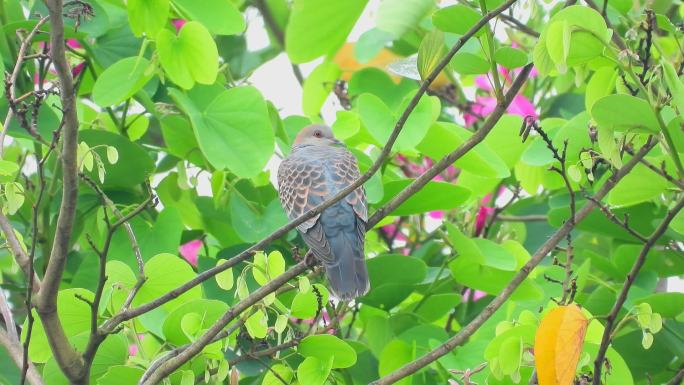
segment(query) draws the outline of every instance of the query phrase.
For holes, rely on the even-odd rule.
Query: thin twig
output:
[[[21,345],[17,342],[12,341],[12,340],[4,329],[0,328],[0,346],[4,347],[9,356],[18,368],[21,369],[23,365],[23,361],[22,356],[23,354]],[[26,378],[31,385],[44,385],[44,382],[40,374],[34,364],[29,362],[28,368],[26,374]]]
[[[15,86],[23,63],[26,57],[27,51],[40,27],[50,18],[47,16],[40,19],[34,27],[23,40],[19,50],[14,68],[9,78],[5,79],[8,91],[6,96],[10,104],[14,103],[16,96]],[[9,108],[0,135],[0,158],[4,153],[4,142],[9,125],[14,114],[12,108]]]
[[[662,235],[666,232],[671,222],[684,206],[684,198],[680,198],[676,205],[670,210],[660,224],[649,237],[643,246],[637,258],[631,268],[611,310],[607,317],[601,343],[594,362],[593,385],[601,385],[601,374],[606,353],[611,341],[611,335],[613,331],[613,327],[619,313],[627,298],[627,296],[642,267],[646,261],[646,257],[651,249]]]

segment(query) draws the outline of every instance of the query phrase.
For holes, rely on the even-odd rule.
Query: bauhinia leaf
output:
[[[560,306],[550,311],[542,320],[535,337],[534,353],[539,385],[568,385],[572,384],[576,368],[582,348],[588,321],[577,305]]]

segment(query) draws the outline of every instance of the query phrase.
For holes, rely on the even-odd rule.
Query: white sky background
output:
[[[292,115],[303,115],[302,108],[302,88],[294,76],[289,59],[285,53],[282,53],[260,67],[249,77],[249,82],[260,90],[264,97],[272,102],[280,112],[282,118]],[[257,10],[251,7],[246,11],[247,23],[247,45],[250,50],[255,50],[266,47],[270,44],[263,21]],[[365,9],[348,38],[350,42],[356,41],[362,33],[375,27],[375,17],[381,0],[370,0]],[[340,107],[332,94],[321,110],[321,115],[326,123],[331,125],[334,121],[336,112]],[[668,279],[668,291],[684,292],[684,280],[678,277]],[[199,178],[197,187],[200,195],[211,195],[209,179]],[[319,59],[299,66],[305,78],[323,60]],[[271,180],[276,186],[275,175],[280,159],[275,155],[266,167],[271,170]],[[515,12],[523,22],[528,18],[525,10],[530,8],[518,6]],[[495,32],[500,38],[505,39],[505,35],[502,28],[498,28]],[[453,0],[441,1],[442,6],[457,2]],[[545,7],[552,7],[556,1],[552,1],[547,4],[540,3]],[[439,225],[439,221],[432,220],[435,228]],[[473,90],[466,90],[467,94],[472,95]]]

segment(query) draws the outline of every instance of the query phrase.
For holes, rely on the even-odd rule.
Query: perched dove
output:
[[[330,128],[323,125],[312,125],[302,128],[294,142],[291,154],[280,164],[278,171],[278,180],[280,200],[289,218],[294,219],[314,208],[346,187],[359,177],[359,172],[355,157],[334,137]],[[364,257],[365,224],[367,219],[367,209],[363,187],[359,187],[344,198],[298,226],[298,230],[315,255],[324,265],[333,295],[342,300],[351,300],[366,293],[369,289],[368,275]]]

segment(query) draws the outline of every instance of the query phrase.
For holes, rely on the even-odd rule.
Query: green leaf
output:
[[[260,173],[273,153],[275,138],[264,100],[259,92],[255,88],[248,86],[230,88],[222,92],[209,101],[201,99],[197,93],[192,93],[188,96],[175,89],[170,89],[169,93],[179,104],[190,118],[199,144],[202,152],[213,166],[219,169],[227,168],[240,177],[247,178],[255,176]]]
[[[438,30],[434,30],[425,35],[418,49],[417,63],[418,71],[422,80],[426,79],[429,75],[437,66],[446,52],[446,47],[444,39],[444,33]]]
[[[513,143],[505,143],[512,148],[508,150],[502,150],[498,147],[490,147],[485,143],[480,143],[455,162],[455,166],[484,177],[493,177],[502,178],[510,175],[509,168],[499,157],[492,148],[505,152],[510,151],[516,153],[521,152],[520,145],[515,144],[520,138],[515,138]],[[439,159],[449,154],[461,145],[472,136],[472,132],[464,128],[450,123],[438,122],[431,126],[425,138],[415,148],[434,159]],[[501,133],[496,133],[512,140],[512,134],[517,134],[520,126],[514,127],[504,121],[494,127],[501,129],[505,128],[511,130],[505,135]]]
[[[431,181],[426,184],[422,189],[412,196],[390,213],[392,215],[401,216],[428,212],[438,210],[449,210],[458,207],[467,200],[470,195],[470,191],[464,188],[450,183]],[[390,182],[384,185],[385,195],[379,204],[383,205],[388,202],[407,187],[413,180],[407,179],[403,179]]]
[[[365,92],[357,98],[357,108],[362,122],[373,136],[380,143],[386,143],[394,128],[400,114],[407,106],[414,94],[407,95],[397,109],[393,112],[379,97]],[[406,122],[396,141],[394,148],[399,151],[412,149],[422,140],[437,117],[435,111],[439,110],[439,100],[433,96],[421,98]]]
[[[123,136],[111,132],[100,130],[80,130],[79,136],[90,148],[99,147],[93,150],[102,160],[106,157],[110,147],[114,147],[118,153],[120,157],[116,163],[107,165],[105,167],[107,177],[104,183],[104,189],[125,189],[142,184],[151,174],[154,168],[154,163],[144,148],[138,144],[132,142]],[[95,172],[89,172],[90,177],[95,179]]]
[[[186,22],[180,30],[178,36],[166,28],[161,30],[157,36],[157,51],[162,67],[172,81],[184,89],[191,89],[196,82],[202,84],[211,84],[215,82],[218,70],[218,51],[212,36],[202,24],[195,22]]]
[[[615,94],[606,96],[596,100],[591,110],[591,116],[598,125],[619,132],[627,131],[632,132],[655,133],[659,132],[659,127],[657,119],[647,100],[624,94]]]
[[[512,69],[516,68],[521,67],[528,63],[528,55],[522,50],[510,47],[501,47],[495,51],[494,58],[496,62],[507,68]]]
[[[511,271],[505,271],[488,266],[480,265],[464,258],[457,258],[452,262],[448,264],[455,281],[469,287],[494,295],[499,294],[516,273]],[[513,300],[537,300],[543,298],[543,291],[535,284],[530,280],[525,280],[512,295]]]
[[[291,384],[294,374],[290,367],[282,364],[275,364],[270,367],[266,372],[263,379],[261,385],[284,385],[282,381],[283,379],[286,384]]]
[[[109,163],[113,164],[117,163],[119,157],[118,152],[116,148],[112,146],[107,146],[106,151],[107,158]]]
[[[263,252],[256,252],[254,258],[254,266],[252,270],[252,273],[256,282],[263,286],[271,280],[284,273],[285,267],[285,262],[282,254],[278,251],[273,251],[266,256]]]
[[[434,322],[445,316],[448,312],[452,310],[461,303],[461,295],[453,293],[445,293],[441,294],[435,294],[427,297],[420,307],[414,312],[428,322]]]
[[[397,39],[414,28],[419,22],[434,6],[434,0],[384,0],[380,5],[377,14],[376,24],[378,29],[390,33]]]
[[[672,105],[678,110],[680,114],[684,115],[684,85],[678,75],[672,63],[666,60],[662,61],[664,77],[669,89],[672,96]]]
[[[124,366],[111,366],[104,375],[97,380],[97,385],[136,385],[143,374],[144,370],[136,367]]]
[[[457,4],[439,9],[433,14],[432,21],[436,28],[444,32],[454,33],[460,35],[464,34],[478,23],[482,17],[480,13],[467,5]],[[484,33],[484,28],[477,33],[480,35]]]
[[[488,73],[491,67],[490,63],[485,59],[478,55],[466,52],[459,52],[453,56],[450,62],[452,68],[459,74],[464,75],[484,74]]]
[[[642,342],[642,346],[644,349],[648,349],[652,346],[653,342],[653,334],[644,331],[643,334]]]
[[[288,322],[288,318],[286,315],[280,314],[278,316],[274,325],[274,330],[278,333],[280,334],[284,332],[284,331],[287,327]]]
[[[142,57],[129,57],[120,60],[107,68],[98,77],[93,87],[92,96],[94,101],[101,107],[108,107],[119,103],[130,98],[141,89],[152,77],[154,73],[148,70],[150,63],[148,60]]]
[[[0,175],[4,176],[8,176],[12,175],[18,171],[19,170],[19,166],[17,163],[1,159],[0,160]]]
[[[314,117],[318,115],[320,110],[331,91],[340,74],[340,69],[338,65],[332,62],[325,61],[312,71],[305,81],[302,90],[302,107],[303,111],[307,116]]]
[[[186,262],[175,255],[164,253],[153,256],[145,265],[145,272],[147,279],[145,283],[140,289],[133,302],[135,306],[151,301],[165,294],[179,286],[196,277],[196,275],[191,266]],[[173,300],[161,306],[168,311],[170,311],[191,300],[200,298],[202,294],[202,290],[200,286],[196,286]]]
[[[633,205],[650,200],[660,195],[664,190],[670,186],[669,182],[641,164],[637,164],[632,171],[619,181],[617,185],[610,192],[608,198],[608,204],[616,206],[628,206]]]
[[[585,94],[585,105],[586,111],[591,111],[595,102],[601,98],[611,94],[615,88],[615,84],[617,79],[618,73],[616,69],[612,67],[602,67],[596,71],[588,83]]]
[[[266,337],[268,330],[268,318],[264,312],[260,310],[258,310],[248,317],[245,323],[246,328],[249,335],[253,338],[262,339]]]
[[[347,368],[352,366],[356,363],[357,357],[356,352],[349,344],[335,336],[327,334],[309,336],[303,339],[297,348],[297,352],[304,357],[315,357],[324,362],[332,360],[332,368]]]
[[[330,373],[333,360],[331,357],[328,361],[322,361],[315,357],[308,357],[297,367],[297,377],[301,385],[323,385]]]
[[[245,201],[244,197],[237,194],[232,194],[230,201],[230,209],[232,222],[235,230],[239,237],[247,242],[255,242],[263,238],[274,231],[279,227],[287,223],[287,218],[279,202],[276,198],[263,208],[250,201]]]
[[[414,289],[415,285],[421,283],[426,276],[427,268],[424,262],[417,258],[408,256],[392,255],[381,255],[367,260],[369,276],[372,289],[367,295],[362,298],[361,302],[379,308],[389,309],[393,308],[403,301]]]
[[[379,358],[378,372],[381,377],[386,375],[403,366],[414,359],[415,355],[415,349],[406,343],[398,339],[394,339],[385,346]],[[412,381],[412,377],[409,376],[395,383],[397,384],[402,385],[411,385]]]
[[[318,309],[318,301],[317,297],[313,291],[306,292],[297,293],[292,302],[291,309],[291,316],[301,319],[309,319],[314,318],[316,314]]]
[[[197,321],[194,327],[195,332],[209,328],[228,310],[228,305],[223,301],[204,299],[198,298],[185,303],[173,310],[164,320],[162,330],[167,341],[179,346],[191,342],[189,336],[184,332],[183,323],[187,323],[191,320],[185,318],[192,313],[194,319]]]
[[[221,272],[216,275],[215,278],[219,287],[224,290],[231,290],[234,284],[234,280],[232,268],[229,268]],[[223,259],[219,259],[216,264],[216,266],[221,265],[229,260]]]
[[[200,2],[192,0],[173,0],[173,3],[183,12],[187,14],[190,18],[203,24],[211,33],[219,35],[231,35],[238,34],[244,31],[246,27],[245,22],[241,13],[230,0],[204,0]]]
[[[88,304],[75,296],[78,295],[88,300],[92,301],[94,297],[93,293],[87,290],[78,288],[80,289],[68,289],[60,290],[57,297],[57,311],[63,327],[65,335],[69,338],[90,330],[90,308]],[[52,355],[44,329],[40,319],[34,309],[34,323],[29,346],[29,356],[32,361],[39,363],[45,363]],[[21,337],[22,341],[26,339],[27,323],[25,320]]]
[[[363,10],[368,0],[352,0],[341,2],[322,0],[295,0],[292,6],[290,17],[285,34],[285,48],[288,55],[294,63],[301,63],[310,61],[323,55],[329,55],[333,53],[343,44]]]
[[[652,309],[653,312],[661,314],[664,317],[674,319],[684,312],[684,293],[671,292],[667,293],[656,293],[636,300],[634,304],[648,303]]]
[[[195,337],[200,330],[202,321],[202,319],[200,315],[196,313],[189,313],[184,315],[181,319],[180,325],[180,329],[183,333],[190,341],[194,341]]]
[[[131,29],[135,35],[139,37],[144,33],[149,37],[154,37],[157,33],[166,24],[169,11],[169,0],[129,0],[127,4],[128,17]]]
[[[522,339],[519,337],[517,338],[513,337],[507,339],[501,344],[501,348],[499,352],[499,364],[504,375],[512,375],[518,371],[520,367],[523,349]]]

